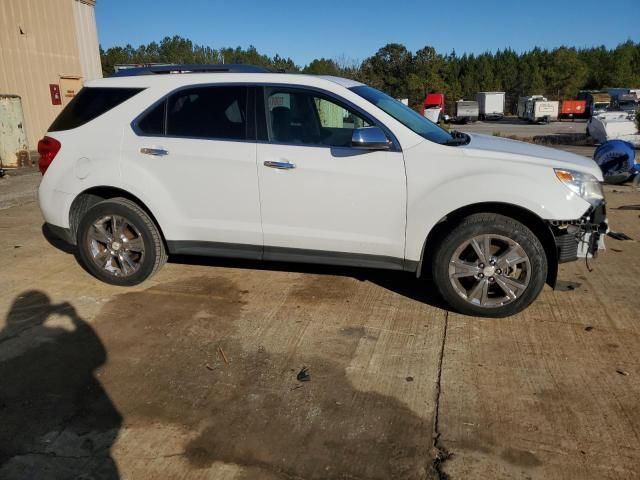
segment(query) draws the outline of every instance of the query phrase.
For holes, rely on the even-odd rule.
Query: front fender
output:
[[[473,170],[461,175],[449,175],[437,184],[426,182],[413,182],[408,174],[409,186],[407,215],[406,256],[407,260],[420,261],[425,240],[434,227],[449,214],[462,208],[481,203],[498,203],[515,206],[529,211],[541,219],[554,220],[566,220],[580,218],[589,207],[588,203],[574,194],[558,181],[548,168],[530,168],[527,176],[511,172],[485,171]]]

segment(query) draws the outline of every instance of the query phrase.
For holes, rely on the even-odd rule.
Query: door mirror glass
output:
[[[363,128],[358,128],[353,130],[352,139],[352,147],[355,148],[370,150],[388,150],[391,144],[383,131],[378,127],[365,127]]]

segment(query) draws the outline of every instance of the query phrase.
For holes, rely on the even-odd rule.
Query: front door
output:
[[[266,87],[264,95],[264,108],[257,111],[265,116],[267,141],[258,143],[257,152],[265,259],[281,259],[402,268],[404,255],[406,208],[406,182],[403,156],[400,151],[370,151],[354,149],[351,145],[353,129],[372,125],[373,120],[335,97],[311,90],[294,88]]]

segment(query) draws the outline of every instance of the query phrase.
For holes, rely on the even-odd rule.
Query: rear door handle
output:
[[[292,163],[287,162],[271,161],[264,161],[264,165],[270,168],[283,169],[291,169],[296,168],[296,165]]]
[[[169,152],[167,150],[160,148],[152,148],[144,147],[140,149],[140,153],[153,156],[163,156],[168,155]]]

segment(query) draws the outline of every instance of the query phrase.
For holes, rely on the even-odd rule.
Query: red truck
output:
[[[561,105],[561,108],[559,117],[560,119],[565,118],[584,118],[587,116],[586,105],[586,100],[564,100]]]
[[[439,122],[442,118],[444,114],[445,102],[445,98],[443,93],[430,93],[426,95],[421,112],[421,114],[427,118],[435,123]]]

